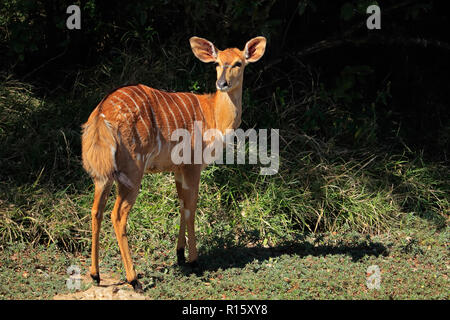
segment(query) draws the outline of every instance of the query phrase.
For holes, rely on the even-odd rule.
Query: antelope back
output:
[[[183,92],[171,93],[155,89],[139,84],[121,87],[111,93],[103,100],[92,114],[88,123],[98,116],[109,125],[117,130],[120,141],[117,157],[126,153],[132,158],[143,163],[147,171],[163,171],[173,169],[174,165],[171,160],[171,149],[177,143],[170,140],[172,133],[178,129],[185,129],[194,137],[194,125],[195,121],[201,122],[201,132],[214,125],[214,116],[209,108],[204,108],[212,103],[210,96]]]

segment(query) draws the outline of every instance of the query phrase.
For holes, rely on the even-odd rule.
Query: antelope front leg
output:
[[[180,201],[180,230],[177,245],[177,255],[178,263],[180,264],[184,263],[184,248],[186,244],[185,234],[187,226],[188,238],[188,253],[189,251],[188,261],[192,266],[196,266],[198,255],[196,246],[195,225],[195,213],[197,206],[198,193],[201,168],[197,165],[190,165],[184,167],[180,173],[176,173],[175,176],[178,194]]]
[[[184,254],[186,242],[185,233],[186,235],[186,223],[185,216],[184,197],[183,188],[183,175],[179,172],[175,172],[175,181],[179,200],[180,204],[180,227],[178,237],[176,250],[177,256],[177,264],[182,266],[185,262],[185,254]]]

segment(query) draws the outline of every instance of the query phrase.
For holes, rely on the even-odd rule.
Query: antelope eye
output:
[[[233,65],[233,69],[235,67],[241,67],[242,65],[242,63],[241,62],[237,62]]]

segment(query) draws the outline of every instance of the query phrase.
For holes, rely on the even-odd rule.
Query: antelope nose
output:
[[[216,83],[218,88],[222,89],[228,86],[228,84],[226,80],[224,79],[220,79],[216,81],[218,82]]]

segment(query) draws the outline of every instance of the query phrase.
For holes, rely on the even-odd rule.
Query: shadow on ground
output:
[[[260,262],[284,255],[294,255],[300,258],[308,256],[314,256],[343,255],[350,256],[353,262],[357,262],[363,258],[369,256],[386,256],[390,253],[388,249],[383,243],[368,241],[357,241],[351,244],[345,244],[339,243],[335,244],[322,244],[315,242],[312,243],[305,241],[298,242],[290,241],[274,247],[250,246],[234,246],[223,248],[214,248],[205,252],[200,252],[199,259],[199,267],[196,271],[187,267],[183,268],[183,272],[187,274],[194,272],[198,275],[202,275],[206,271],[216,271],[220,269],[224,270],[230,268],[241,268],[255,260]]]

